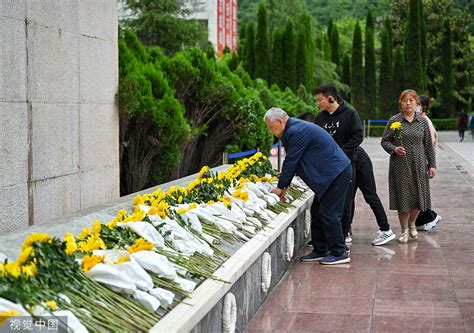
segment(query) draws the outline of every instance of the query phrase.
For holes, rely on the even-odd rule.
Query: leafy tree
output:
[[[293,23],[291,20],[288,20],[286,24],[285,30],[283,35],[284,67],[286,69],[285,80],[285,87],[288,87],[296,91],[297,86],[296,85],[297,80],[296,75],[296,55],[297,47]]]
[[[365,88],[363,60],[362,41],[362,37],[359,22],[355,26],[353,41],[352,53],[351,68],[351,87],[352,103],[363,119],[367,119],[368,116],[365,110]]]
[[[303,29],[304,34],[308,60],[306,69],[307,75],[307,81],[305,87],[310,91],[312,91],[314,87],[314,81],[313,72],[315,57],[314,33],[313,32],[311,17],[305,13],[301,19],[302,24],[301,25],[301,29]]]
[[[196,46],[205,47],[208,42],[208,35],[206,27],[199,21],[190,19],[186,19],[188,12],[182,10],[178,0],[162,0],[158,1],[152,0],[124,0],[125,8],[129,10],[131,14],[123,23],[124,26],[133,29],[139,38],[145,45],[154,46],[159,46],[167,53],[174,53],[188,46]]]
[[[365,83],[365,108],[366,116],[370,119],[374,119],[375,115],[376,98],[377,94],[376,85],[376,64],[375,57],[374,34],[374,23],[372,15],[369,9],[367,16],[366,22],[365,39],[365,65],[364,69],[365,71],[364,75]]]
[[[371,9],[376,16],[381,16],[390,10],[390,0],[380,0],[376,1],[372,0],[306,0],[307,7],[311,15],[322,25],[326,25],[331,17],[335,17],[336,14],[338,18],[351,17],[357,20],[363,20],[366,16],[368,10]]]
[[[259,8],[258,17],[257,36],[256,40],[255,55],[255,77],[263,79],[270,83],[270,68],[269,57],[270,51],[268,35],[267,22],[267,13],[265,8],[262,3]]]
[[[252,78],[255,76],[256,65],[255,52],[255,27],[254,23],[248,23],[245,35],[246,36],[244,44],[245,56],[243,60],[243,64],[244,68]]]
[[[179,144],[186,141],[189,131],[189,127],[184,117],[184,108],[174,96],[174,91],[170,86],[159,63],[166,58],[159,49],[145,50],[134,33],[126,29],[119,41],[119,94],[120,138],[121,194],[132,193],[167,179],[175,166],[179,163]]]
[[[454,93],[453,70],[453,62],[452,39],[452,35],[451,31],[450,22],[447,18],[444,23],[444,31],[443,44],[444,46],[442,56],[441,76],[440,93],[441,100],[443,113],[438,112],[437,116],[449,117],[454,115],[455,100]]]
[[[273,83],[277,84],[280,89],[284,89],[285,85],[285,78],[284,55],[284,51],[283,34],[280,28],[276,28],[273,34],[272,60],[271,64],[272,82]]]

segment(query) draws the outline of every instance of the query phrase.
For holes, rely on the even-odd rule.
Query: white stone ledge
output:
[[[234,253],[214,274],[217,277],[226,281],[230,282],[230,284],[220,282],[212,280],[205,280],[192,294],[192,298],[187,298],[183,301],[188,304],[181,303],[162,318],[149,332],[174,332],[179,333],[190,332],[204,317],[225,295],[230,290],[234,284],[265,251],[310,204],[314,195],[310,190],[299,200],[294,201],[292,204],[297,207],[290,209],[288,213],[281,213],[263,230],[262,230]]]

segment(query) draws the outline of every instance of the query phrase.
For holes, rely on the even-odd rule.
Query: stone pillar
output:
[[[119,144],[118,140],[119,122],[116,95],[118,89],[117,0],[0,0],[0,219],[0,232],[25,228],[30,225],[42,224],[70,213],[117,198],[119,194]]]

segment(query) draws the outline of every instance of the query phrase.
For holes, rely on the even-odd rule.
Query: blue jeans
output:
[[[319,200],[315,195],[311,208],[311,214],[312,218],[311,225],[311,234],[313,246],[313,252],[322,255],[329,253],[334,256],[338,256],[342,255],[346,252],[345,247],[345,241],[342,229],[341,221],[344,209],[345,201],[350,186],[352,174],[352,166],[350,165],[344,169],[332,183],[322,197]]]

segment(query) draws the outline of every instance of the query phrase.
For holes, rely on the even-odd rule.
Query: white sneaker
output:
[[[424,225],[424,229],[425,231],[429,231],[431,230],[441,221],[442,217],[439,215],[437,215],[435,219],[432,221]]]
[[[388,231],[378,231],[377,236],[372,242],[372,245],[376,246],[383,245],[396,238],[396,236],[390,228]]]
[[[348,243],[352,243],[352,238],[350,234],[345,238],[345,243],[348,244]]]

